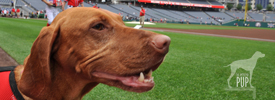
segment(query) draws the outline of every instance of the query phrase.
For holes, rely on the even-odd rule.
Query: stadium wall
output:
[[[244,21],[245,20],[237,20],[230,22],[222,25],[225,26],[236,26],[236,22],[238,26],[244,26]],[[250,25],[245,27],[256,27],[256,23],[259,23],[257,22],[247,22],[249,21],[245,22],[245,24],[249,25],[248,24]],[[271,23],[269,22],[258,22],[262,25],[259,27],[267,28],[268,27],[268,23]],[[271,24],[275,24],[274,22]]]

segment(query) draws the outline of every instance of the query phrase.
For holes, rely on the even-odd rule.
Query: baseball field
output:
[[[124,91],[118,88],[100,84],[96,87],[83,98],[85,100],[153,100],[159,99],[164,100],[191,100],[207,100],[211,99],[218,100],[249,100],[253,99],[267,100],[271,100],[275,99],[275,82],[274,78],[275,74],[275,29],[263,28],[221,26],[199,25],[173,24],[163,23],[158,23],[155,25],[145,25],[144,29],[169,36],[171,40],[170,48],[165,60],[159,68],[153,73],[155,84],[154,90],[144,93],[136,93]],[[46,25],[46,20],[0,18],[0,47],[5,51],[20,64],[23,64],[24,59],[30,52],[32,44],[38,35],[42,27]],[[251,83],[254,87],[252,89],[247,79],[250,80],[248,71],[241,68],[236,71],[236,73],[229,82],[232,88],[229,88],[227,80],[231,74],[231,66],[224,67],[236,61],[252,58],[251,57],[258,51],[265,55],[265,56],[255,61],[256,65],[253,71]],[[130,27],[136,26],[133,24],[125,24]],[[239,64],[245,66],[245,63]]]

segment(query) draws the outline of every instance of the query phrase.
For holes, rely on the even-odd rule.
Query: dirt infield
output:
[[[18,64],[15,60],[8,55],[1,47],[0,49],[0,67],[9,66],[17,66]]]
[[[176,29],[158,28],[144,28],[142,29],[149,30],[158,31],[173,32],[189,34],[204,35],[211,36],[224,37],[231,38],[246,39],[251,40],[264,41],[275,42],[275,30],[256,29],[236,30],[199,30],[181,29]],[[0,48],[0,67],[3,66],[15,66],[19,64],[13,59],[4,51]]]

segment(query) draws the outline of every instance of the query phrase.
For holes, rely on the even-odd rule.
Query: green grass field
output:
[[[246,59],[250,58],[257,50],[265,54],[265,57],[259,59],[253,73],[252,85],[256,88],[256,99],[265,100],[271,100],[275,99],[275,82],[274,78],[275,74],[275,42],[268,42],[217,37],[195,35],[165,32],[155,32],[167,35],[171,38],[170,50],[164,62],[153,74],[156,85],[154,89],[145,93],[139,93],[127,92],[115,87],[111,87],[101,84],[96,87],[83,98],[85,100],[122,100],[142,100],[146,99],[153,100],[157,99],[168,100],[186,100],[184,99],[203,100],[208,99],[221,100],[225,99],[232,100],[253,100],[253,91],[228,91],[224,89],[228,88],[227,80],[231,73],[230,67],[223,67],[237,60]],[[46,25],[46,21],[36,20],[13,19],[7,18],[0,18],[0,47],[10,54],[16,61],[22,64],[25,57],[30,53],[30,49],[34,40],[36,39],[42,27]],[[198,25],[163,24],[158,24],[152,27],[182,28],[187,29],[226,29],[234,29],[237,27],[210,26]],[[231,79],[230,83],[232,87],[236,87],[236,75]],[[240,68],[236,73],[248,73],[248,72]],[[246,29],[248,28],[238,27],[240,29]],[[133,25],[125,24],[131,26]]]

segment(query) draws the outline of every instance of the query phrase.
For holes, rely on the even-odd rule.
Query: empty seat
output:
[[[208,14],[212,17],[212,15],[215,19],[217,17],[222,18],[223,21],[221,22],[227,22],[232,20],[235,19],[222,12],[205,12]]]
[[[209,4],[216,5],[223,5],[221,3],[215,0],[207,0],[211,3]]]
[[[252,18],[253,19],[256,21],[262,21],[263,19],[263,14],[255,13],[249,13],[249,14]]]
[[[269,21],[275,22],[275,14],[266,14],[266,21],[271,22]]]
[[[209,3],[205,0],[188,0],[192,3],[197,4],[205,4],[209,5]]]
[[[211,23],[211,22],[216,24],[218,23],[203,12],[199,11],[184,11],[187,13],[195,17],[199,20],[203,22],[203,23],[208,22],[206,23]]]

